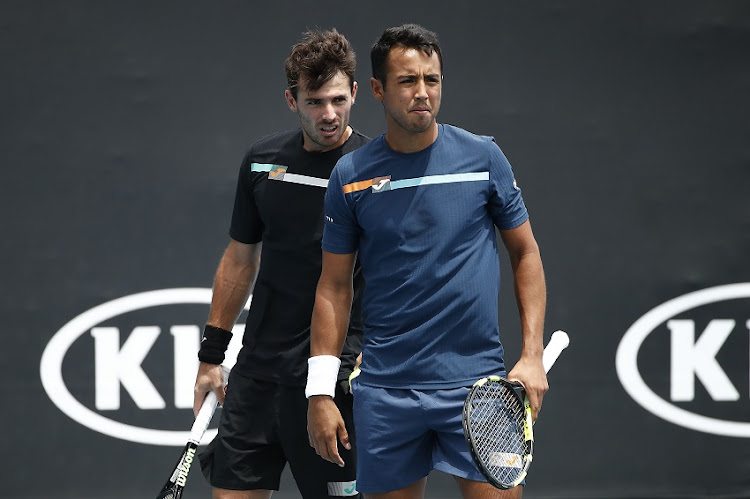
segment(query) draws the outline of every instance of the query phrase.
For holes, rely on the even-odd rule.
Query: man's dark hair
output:
[[[434,51],[439,58],[441,73],[443,69],[442,55],[437,34],[417,24],[406,24],[386,29],[371,49],[371,61],[373,77],[379,80],[385,87],[387,74],[387,57],[391,50],[396,47],[419,49],[430,57]]]
[[[296,100],[300,82],[304,79],[305,89],[309,91],[317,91],[340,71],[348,77],[351,89],[353,89],[356,63],[356,55],[349,41],[334,28],[328,31],[320,31],[312,30],[305,32],[301,41],[293,46],[290,53],[285,62],[285,66],[288,88]]]

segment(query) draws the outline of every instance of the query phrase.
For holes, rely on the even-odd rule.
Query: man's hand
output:
[[[338,408],[331,397],[327,395],[316,395],[309,398],[308,403],[308,433],[310,445],[315,448],[317,454],[326,460],[343,467],[345,463],[339,454],[337,439],[347,450],[351,449],[349,437],[342,417]]]
[[[542,407],[543,397],[549,387],[543,365],[541,356],[527,357],[522,356],[518,362],[508,374],[508,381],[519,381],[523,386],[530,403],[532,411],[532,417],[535,422]]]
[[[226,389],[225,387],[222,369],[221,365],[200,362],[195,384],[194,389],[194,415],[197,415],[208,393],[212,390],[216,393],[220,405],[224,403]]]

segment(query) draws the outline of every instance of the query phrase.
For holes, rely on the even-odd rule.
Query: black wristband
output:
[[[209,325],[205,325],[204,332],[201,342],[198,357],[201,362],[213,364],[221,364],[225,357],[225,352],[232,337],[231,332],[215,326]]]

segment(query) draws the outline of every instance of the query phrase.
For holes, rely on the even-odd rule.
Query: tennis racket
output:
[[[502,489],[512,488],[522,483],[527,474],[533,455],[533,424],[532,413],[528,397],[522,396],[523,388],[519,382],[511,382],[499,376],[490,376],[477,381],[471,388],[463,407],[463,424],[464,434],[473,458],[479,469],[491,484]],[[555,331],[543,353],[544,370],[548,372],[560,354],[569,344],[568,334],[563,331]]]
[[[218,401],[216,393],[212,390],[207,395],[195,419],[190,432],[190,436],[186,445],[169,478],[155,499],[178,499],[182,497],[183,492],[192,463],[197,459],[197,448],[210,422],[217,407]],[[223,365],[221,365],[225,383],[228,377],[228,368]]]

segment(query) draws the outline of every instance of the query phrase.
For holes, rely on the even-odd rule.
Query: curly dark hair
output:
[[[349,41],[334,28],[327,31],[310,30],[304,33],[302,40],[293,46],[290,53],[285,62],[285,66],[288,88],[296,100],[300,82],[304,81],[306,90],[315,91],[319,89],[340,71],[349,78],[350,88],[353,88],[356,63],[356,55]]]

